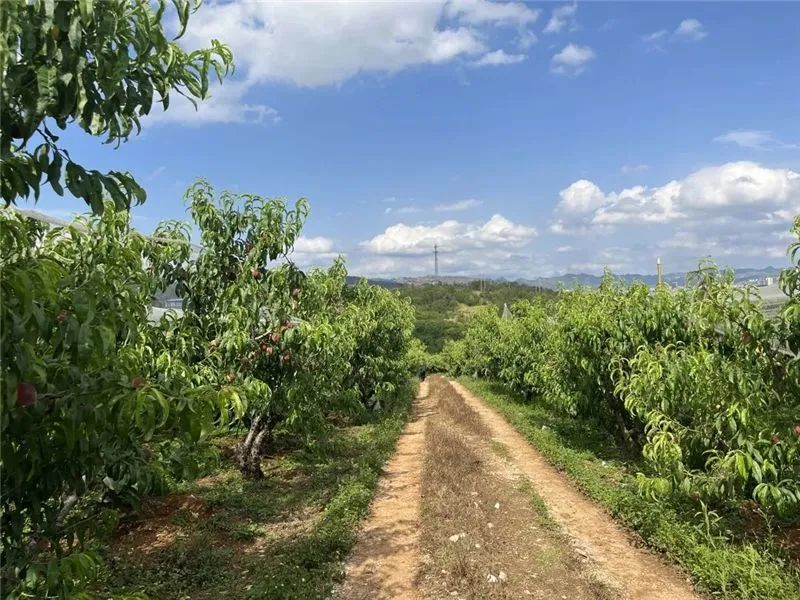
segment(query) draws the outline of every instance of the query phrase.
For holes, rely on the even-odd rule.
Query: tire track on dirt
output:
[[[576,547],[594,563],[598,572],[597,576],[625,597],[635,600],[695,600],[701,598],[692,588],[685,575],[656,555],[636,545],[636,539],[597,505],[585,496],[562,474],[553,467],[499,414],[459,383],[451,381],[451,385],[458,391],[468,405],[478,413],[491,430],[493,439],[506,447],[511,459],[520,472],[527,477],[545,503],[553,518],[563,526],[566,532],[575,542]]]
[[[430,394],[428,382],[422,382],[412,410],[412,415],[398,441],[396,452],[386,465],[369,513],[362,526],[355,546],[345,566],[345,580],[333,596],[341,600],[361,600],[416,599],[420,556],[419,542],[420,534],[420,489],[425,440],[424,435],[426,421],[436,408],[436,398]]]

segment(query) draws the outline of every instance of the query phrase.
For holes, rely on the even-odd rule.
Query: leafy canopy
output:
[[[59,196],[64,194],[63,184],[74,196],[83,198],[95,213],[102,213],[104,192],[119,209],[145,201],[146,195],[130,173],[112,170],[106,173],[76,163],[53,131],[73,124],[92,136],[104,137],[106,143],[126,141],[134,130],[141,131],[140,117],[149,114],[154,102],[160,102],[166,111],[173,91],[194,102],[208,96],[210,73],[221,81],[233,66],[231,50],[214,39],[210,47],[187,52],[175,41],[185,32],[190,15],[200,6],[187,0],[174,0],[179,26],[178,36],[171,41],[164,30],[165,0],[105,0],[96,3],[91,0],[4,0],[0,17],[0,72],[2,91],[0,114],[0,168],[2,172],[0,192],[7,205],[32,195],[38,199],[41,185],[49,185]]]

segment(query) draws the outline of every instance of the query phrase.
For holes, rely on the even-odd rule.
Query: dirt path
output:
[[[660,557],[638,546],[636,539],[547,462],[505,419],[458,383],[435,377],[422,384],[410,419],[400,437],[395,455],[390,459],[345,570],[345,580],[333,596],[339,600],[449,598],[532,598],[623,598],[633,600],[699,600],[684,574]],[[536,514],[520,485],[511,486],[510,481],[525,481],[544,503],[544,513]],[[547,532],[547,519],[554,520],[563,533]]]
[[[492,433],[479,414],[471,408],[444,377],[431,378],[431,394],[437,397],[437,411],[426,424],[421,507],[421,541],[422,557],[418,593],[427,600],[517,600],[523,598],[546,600],[618,600],[619,596],[593,574],[591,562],[576,553],[566,535],[550,517],[528,479],[515,469],[504,446],[492,440]]]
[[[623,596],[635,600],[686,600],[699,598],[682,574],[659,557],[636,545],[634,537],[615,522],[609,515],[578,491],[568,479],[545,461],[539,454],[505,419],[457,382],[450,382],[489,428],[493,439],[505,446],[513,463],[531,482],[534,489],[543,499],[553,518],[562,525],[581,554],[585,554],[594,564],[599,578]]]
[[[424,447],[424,431],[427,418],[435,409],[436,399],[429,394],[428,382],[422,382],[414,406],[412,416],[400,437],[395,454],[386,465],[383,476],[355,547],[345,567],[346,579],[334,597],[344,600],[418,599],[416,581],[419,568],[419,524],[420,486]]]

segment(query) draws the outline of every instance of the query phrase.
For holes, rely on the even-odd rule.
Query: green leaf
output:
[[[88,24],[92,21],[94,9],[94,5],[93,0],[79,0],[78,2],[81,18],[84,22]]]
[[[55,96],[55,84],[57,71],[55,67],[45,66],[41,66],[36,72],[38,97],[35,111],[39,114],[44,114],[52,102]]]

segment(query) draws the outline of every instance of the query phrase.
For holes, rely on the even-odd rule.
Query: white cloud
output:
[[[670,33],[665,29],[663,29],[643,36],[643,40],[647,42],[657,42],[664,39]]]
[[[563,30],[573,31],[578,27],[575,20],[577,9],[577,2],[569,5],[564,5],[554,8],[551,14],[551,17],[543,31],[545,33],[559,33]]]
[[[795,214],[800,213],[800,173],[787,169],[771,169],[752,162],[742,161],[704,168],[692,173],[682,180],[674,180],[657,187],[636,186],[617,192],[605,193],[595,184],[587,180],[576,181],[561,192],[561,198],[556,208],[557,219],[550,225],[554,233],[585,233],[589,231],[611,231],[623,226],[683,223],[709,225],[713,218],[718,225],[744,227],[773,227],[786,228]]]
[[[576,214],[583,214],[591,212],[600,207],[606,203],[606,196],[598,186],[592,182],[584,179],[575,182],[560,192],[560,200],[557,206],[557,211],[562,212]]]
[[[624,174],[640,173],[648,170],[650,165],[644,164],[626,164],[621,167],[621,172]]]
[[[412,3],[310,2],[272,1],[263,2],[211,0],[194,15],[183,43],[192,48],[208,45],[211,39],[222,39],[231,46],[236,60],[238,79],[213,87],[211,98],[200,104],[197,110],[185,99],[176,95],[171,99],[173,104],[166,113],[155,110],[148,118],[150,123],[174,122],[199,125],[210,123],[277,123],[281,117],[276,109],[265,104],[247,102],[247,94],[254,86],[268,82],[284,82],[303,87],[315,87],[340,84],[351,78],[364,73],[391,74],[419,65],[440,65],[459,60],[478,66],[496,66],[518,63],[526,58],[486,44],[492,27],[516,27],[522,32],[519,39],[532,44],[524,32],[538,19],[539,11],[521,2],[491,2],[487,0],[444,0]]]
[[[434,244],[438,245],[442,252],[452,252],[502,247],[509,248],[518,248],[526,245],[538,234],[534,228],[514,223],[498,214],[496,214],[483,224],[465,223],[453,220],[448,220],[438,224],[409,226],[402,223],[390,226],[382,233],[360,244],[363,249],[369,253],[381,255],[417,255],[426,254],[432,251]]]
[[[323,254],[332,253],[334,246],[334,242],[329,238],[323,237],[323,236],[311,237],[300,236],[295,242],[294,247],[295,252],[311,254]]]
[[[686,216],[677,207],[678,199],[681,189],[680,183],[673,181],[655,189],[642,186],[635,186],[607,196],[606,203],[595,211],[592,220],[592,224],[611,226],[622,224],[644,224],[667,223]]]
[[[481,206],[483,202],[476,199],[466,199],[464,200],[446,204],[441,204],[434,207],[434,211],[439,212],[452,212],[469,210]]]
[[[464,23],[475,25],[489,23],[497,25],[526,25],[533,24],[538,18],[540,14],[539,10],[531,8],[522,2],[497,2],[486,0],[452,0],[446,4],[445,13],[448,17],[458,19]]]
[[[612,191],[603,190],[598,184],[587,179],[577,180],[562,191],[549,228],[554,233],[577,234],[557,244],[553,238],[534,245],[537,230],[497,215],[486,221],[468,222],[454,220],[418,225],[395,224],[360,244],[352,260],[353,272],[367,275],[430,274],[433,270],[433,246],[438,244],[440,273],[450,275],[533,277],[554,272],[600,272],[607,267],[618,273],[653,273],[657,255],[662,257],[668,271],[686,271],[696,267],[698,259],[709,255],[724,265],[757,267],[785,264],[787,244],[793,239],[787,234],[794,216],[800,213],[800,172],[743,161],[704,167],[679,178],[654,185],[636,185]]]
[[[477,60],[472,62],[471,65],[477,67],[517,64],[523,61],[527,58],[525,54],[507,54],[502,48],[483,55]]]
[[[301,236],[295,242],[294,247],[290,255],[291,259],[301,267],[306,268],[312,266],[326,266],[335,258],[346,253],[336,251],[334,242],[332,239],[322,236],[311,237]]]
[[[747,149],[761,150],[792,149],[798,148],[798,144],[786,143],[775,138],[771,132],[762,130],[733,130],[714,138],[714,142],[731,143]]]
[[[707,34],[701,22],[696,19],[690,18],[684,20],[671,32],[665,28],[646,35],[642,36],[642,40],[650,49],[662,52],[666,52],[666,45],[671,42],[688,41],[699,41],[705,38]]]
[[[554,264],[540,253],[528,254],[509,249],[497,248],[474,250],[462,250],[455,252],[439,252],[439,273],[445,275],[517,278],[521,276],[529,277],[553,274]],[[432,275],[434,270],[433,249],[432,246],[427,254],[403,255],[365,255],[352,260],[349,271],[362,275],[376,277],[383,277],[423,275]]]
[[[359,74],[372,73],[392,74],[417,65],[441,64],[464,58],[472,58],[497,49],[487,46],[488,28],[496,26],[524,27],[534,22],[540,13],[521,2],[490,2],[486,0],[460,0],[410,3],[378,2],[215,2],[206,4],[194,15],[186,42],[193,46],[207,43],[212,37],[224,40],[232,46],[239,71],[250,85],[273,81],[287,82],[302,87],[314,87],[339,84]]]
[[[655,249],[669,257],[668,262],[678,263],[678,270],[686,264],[690,268],[697,264],[698,259],[707,256],[711,256],[726,263],[740,263],[748,259],[754,259],[762,267],[766,261],[771,262],[785,258],[788,241],[783,233],[771,233],[768,237],[759,231],[726,230],[717,228],[711,233],[705,228],[699,231],[695,229],[680,230],[654,245]]]
[[[170,95],[170,104],[167,111],[163,111],[160,104],[154,104],[153,111],[145,118],[148,124],[167,123],[178,123],[188,125],[203,125],[211,123],[221,123],[236,124],[241,123],[276,124],[281,120],[278,111],[264,104],[246,102],[244,98],[249,89],[249,83],[241,81],[226,81],[224,85],[214,84],[210,90],[210,97],[194,106],[187,98],[174,93]]]
[[[580,74],[588,63],[596,58],[596,54],[593,49],[587,46],[581,46],[574,44],[569,44],[551,58],[551,72],[558,74],[569,74],[576,75]]]
[[[683,206],[694,209],[720,209],[729,210],[743,208],[755,215],[763,212],[767,213],[784,208],[789,208],[800,213],[800,173],[787,169],[773,169],[762,167],[756,163],[741,161],[699,170],[685,179],[681,187],[680,201]]]
[[[673,35],[677,38],[693,41],[698,41],[708,36],[701,22],[694,18],[690,18],[682,21],[674,31]]]
[[[388,207],[384,210],[384,214],[411,214],[418,213],[422,212],[422,208],[418,207],[414,205],[405,205],[407,206],[395,207]]]
[[[476,208],[482,205],[483,201],[471,198],[450,203],[440,204],[431,207],[421,207],[416,204],[411,204],[397,207],[391,206],[384,209],[384,214],[416,214],[431,210],[435,212],[453,212],[464,211]],[[396,200],[393,198],[384,200],[384,202]]]
[[[527,50],[538,42],[538,38],[535,33],[527,29],[523,29],[519,34],[517,38],[516,43],[517,47],[521,50]]]

